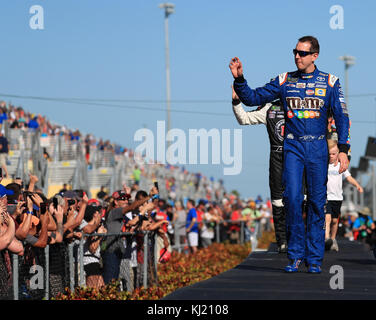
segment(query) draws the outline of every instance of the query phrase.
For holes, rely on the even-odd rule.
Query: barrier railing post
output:
[[[49,300],[49,280],[50,276],[49,271],[49,245],[48,245],[44,248],[45,256],[45,299],[48,300]]]
[[[154,248],[151,250],[154,250],[154,261],[155,271],[156,279],[156,283],[158,283],[158,272],[157,274],[158,268],[158,252],[157,248],[158,250],[157,243],[157,234],[154,234],[154,242],[153,240]]]
[[[74,265],[73,248],[74,244],[72,243],[71,242],[68,246],[69,267],[69,269],[70,285],[70,289],[73,293],[74,289],[75,282],[74,271]]]
[[[240,243],[243,244],[244,244],[244,221],[241,221],[241,229],[240,233],[241,231],[240,238]]]
[[[86,283],[84,275],[84,271],[83,260],[84,250],[83,246],[84,242],[84,238],[83,240],[84,234],[80,239],[78,256],[79,270],[79,283],[81,287],[85,286]]]
[[[216,225],[216,242],[219,243],[220,241],[220,223],[222,222],[217,222]]]
[[[148,232],[145,232],[144,237],[144,257],[143,274],[144,272],[143,279],[143,284],[144,288],[147,288],[147,276],[148,258]]]
[[[177,250],[180,254],[182,250],[181,251],[180,237],[178,233],[178,225],[175,221],[174,226],[174,232],[175,246],[174,244],[175,250],[177,247]]]
[[[12,273],[13,281],[13,290],[14,300],[19,300],[19,282],[18,284],[19,279],[18,256],[17,254],[12,254],[13,266],[13,271],[12,269],[13,275]]]

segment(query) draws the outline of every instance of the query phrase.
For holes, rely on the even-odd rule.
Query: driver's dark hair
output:
[[[316,38],[312,36],[305,36],[303,37],[302,37],[297,41],[302,42],[309,42],[311,45],[310,51],[313,53],[319,53],[320,51],[320,46],[318,41],[317,38]]]

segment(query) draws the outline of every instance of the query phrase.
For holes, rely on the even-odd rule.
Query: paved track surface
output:
[[[372,253],[361,243],[344,240],[338,240],[339,252],[326,251],[321,274],[307,274],[307,268],[303,265],[298,273],[288,274],[283,271],[287,263],[287,255],[276,253],[276,246],[272,244],[268,251],[252,253],[238,266],[215,277],[178,290],[165,297],[163,300],[266,300],[317,300],[345,299],[360,300],[376,300],[376,260]],[[331,289],[330,283],[336,285],[340,284],[338,268],[333,266],[340,266],[343,270],[343,289]]]

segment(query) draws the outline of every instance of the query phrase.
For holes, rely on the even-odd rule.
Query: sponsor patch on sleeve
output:
[[[280,86],[284,84],[286,82],[288,74],[287,72],[280,74],[279,77],[279,82]]]
[[[339,77],[334,76],[336,75],[329,74],[328,81],[329,86],[333,87],[338,78]]]

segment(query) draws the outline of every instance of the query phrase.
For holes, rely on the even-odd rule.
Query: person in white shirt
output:
[[[336,233],[337,235],[339,217],[341,212],[341,208],[343,197],[342,181],[345,179],[351,184],[355,186],[360,193],[362,193],[363,189],[357,181],[353,178],[348,170],[340,174],[339,173],[340,164],[338,158],[339,151],[336,140],[328,139],[329,160],[327,190],[326,217],[325,242],[325,249],[330,250],[339,251],[336,239]]]

